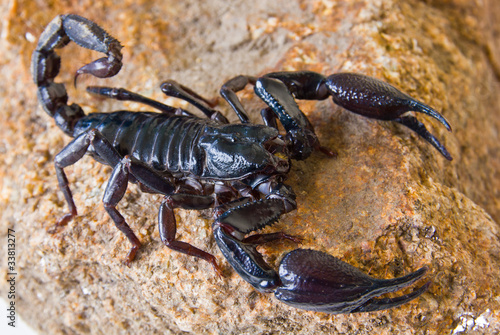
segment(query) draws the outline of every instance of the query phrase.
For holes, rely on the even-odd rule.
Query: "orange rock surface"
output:
[[[42,334],[86,333],[303,334],[390,334],[479,332],[490,333],[500,332],[500,246],[498,224],[500,217],[500,109],[499,6],[495,0],[476,1],[460,0],[418,2],[414,0],[347,1],[260,1],[231,3],[222,1],[125,1],[119,4],[110,1],[56,2],[20,0],[0,4],[1,29],[0,34],[0,236],[5,246],[9,227],[16,233],[17,313]],[[211,212],[177,211],[180,238],[214,254],[222,263],[226,277],[219,280],[208,263],[171,251],[161,244],[156,226],[160,196],[141,193],[133,184],[118,207],[144,245],[130,268],[121,264],[130,246],[106,214],[101,201],[111,170],[88,157],[67,169],[79,216],[53,236],[46,232],[67,209],[55,175],[52,158],[70,141],[39,106],[29,70],[31,54],[43,29],[52,18],[61,13],[76,13],[97,22],[124,44],[124,66],[118,75],[105,81],[82,76],[77,89],[71,86],[75,70],[98,55],[71,44],[61,50],[62,68],[58,80],[66,83],[71,102],[78,102],[87,113],[120,109],[147,110],[143,105],[91,98],[82,87],[88,85],[121,86],[173,105],[191,108],[177,100],[162,96],[158,84],[169,77],[212,99],[225,81],[239,74],[257,75],[276,70],[312,70],[327,74],[342,71],[361,72],[384,80],[441,111],[454,127],[451,134],[430,118],[418,116],[448,148],[455,160],[449,162],[413,133],[400,125],[367,119],[344,110],[329,101],[299,103],[319,133],[322,144],[339,152],[336,160],[317,153],[307,160],[295,163],[288,179],[298,196],[299,208],[265,231],[282,231],[305,238],[301,247],[326,251],[376,277],[389,278],[406,274],[426,264],[433,284],[427,294],[399,308],[379,312],[337,316],[296,310],[252,289],[225,263],[211,235]],[[269,263],[277,265],[283,254],[298,247],[288,242],[261,247]],[[262,104],[248,88],[239,95],[257,123]],[[0,249],[1,278],[8,276],[6,247]],[[222,98],[217,108],[236,121]],[[1,281],[2,298],[6,299],[7,282]]]

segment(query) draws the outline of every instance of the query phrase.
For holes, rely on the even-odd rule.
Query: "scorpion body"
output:
[[[96,113],[83,117],[76,122],[73,137],[76,137],[93,129],[99,131],[112,145],[115,150],[122,156],[128,155],[133,159],[144,163],[160,173],[167,171],[174,175],[189,175],[202,176],[204,161],[200,155],[202,150],[197,144],[198,140],[207,129],[217,125],[209,120],[192,118],[181,116],[173,116],[156,113],[139,113],[124,111],[110,113]]]
[[[430,143],[447,159],[452,159],[447,150],[417,119],[405,112],[417,111],[434,117],[450,130],[449,124],[438,112],[387,84],[371,77],[349,73],[334,74],[328,77],[310,71],[269,73],[261,77],[238,76],[226,82],[221,89],[221,93],[242,122],[233,125],[205,99],[189,89],[173,81],[164,82],[160,87],[165,94],[186,100],[205,114],[205,118],[197,117],[187,111],[169,106],[123,89],[103,87],[87,87],[90,93],[114,99],[135,101],[152,106],[161,112],[119,112],[85,114],[78,104],[69,105],[65,85],[53,81],[60,69],[60,58],[54,51],[72,41],[83,47],[101,52],[107,55],[77,70],[75,81],[83,73],[101,78],[112,77],[122,68],[121,44],[92,21],[76,15],[60,15],[49,24],[42,34],[32,58],[32,72],[41,105],[62,131],[74,138],[54,159],[59,184],[69,207],[69,212],[58,221],[51,231],[67,224],[77,213],[64,168],[75,163],[87,153],[114,169],[103,197],[104,207],[117,227],[127,236],[132,246],[125,263],[130,266],[141,243],[116,207],[124,195],[129,182],[136,183],[145,191],[164,195],[158,214],[159,232],[163,243],[169,248],[208,261],[218,274],[222,273],[214,256],[194,246],[176,239],[175,208],[194,209],[214,208],[213,232],[215,241],[228,262],[241,277],[261,292],[274,292],[276,298],[296,308],[331,313],[367,312],[395,307],[414,299],[427,290],[429,282],[400,297],[380,299],[376,297],[413,284],[425,275],[426,267],[402,277],[386,280],[372,278],[340,260],[320,251],[297,249],[284,256],[277,271],[267,264],[256,247],[261,244],[282,239],[298,242],[298,238],[281,233],[247,235],[273,223],[283,215],[297,208],[294,191],[284,183],[292,160],[307,159],[315,149],[332,154],[320,145],[312,125],[296,104],[295,99],[323,100],[331,96],[335,103],[351,111],[368,117],[399,122],[408,127]],[[264,125],[252,124],[236,94],[248,84],[254,85],[255,93],[269,106],[261,111]],[[286,131],[283,135],[278,129],[278,121]]]

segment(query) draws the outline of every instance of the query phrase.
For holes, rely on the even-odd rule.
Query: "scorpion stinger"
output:
[[[53,80],[60,71],[60,58],[53,50],[63,47],[72,41],[85,48],[105,53],[107,57],[101,58],[80,68],[77,72],[74,80],[75,86],[78,75],[86,73],[102,78],[110,77],[116,75],[121,68],[122,64],[121,44],[95,23],[85,18],[75,15],[59,15],[51,21],[42,34],[32,57],[31,71],[35,83],[38,87],[38,97],[45,111],[56,120],[56,124],[67,134],[71,135],[76,121],[85,115],[83,111],[78,104],[67,105],[68,96],[64,84],[56,83]]]

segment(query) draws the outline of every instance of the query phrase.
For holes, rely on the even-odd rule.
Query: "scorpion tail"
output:
[[[59,15],[51,21],[42,34],[32,57],[31,71],[34,81],[38,88],[38,97],[45,111],[55,119],[57,125],[66,133],[71,136],[74,125],[77,120],[84,116],[84,112],[78,104],[67,105],[68,97],[64,84],[53,82],[60,69],[60,57],[55,53],[55,49],[63,47],[72,41],[85,48],[105,53],[107,56],[84,66],[77,71],[75,78],[75,86],[77,76],[84,73],[88,73],[101,78],[111,77],[120,71],[122,55],[120,51],[121,47],[120,43],[92,21],[76,15]]]
[[[402,277],[387,280],[375,279],[365,274],[358,269],[330,255],[319,251],[302,249],[297,249],[284,256],[279,268],[279,275],[282,285],[276,289],[275,295],[279,300],[296,308],[335,314],[376,311],[390,308],[404,304],[418,297],[428,289],[430,281],[408,294],[394,298],[376,299],[380,295],[397,291],[414,283],[423,277],[427,270],[425,267]]]

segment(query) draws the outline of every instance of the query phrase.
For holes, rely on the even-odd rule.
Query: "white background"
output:
[[[19,315],[16,310],[16,317],[15,328],[8,325],[8,323],[11,320],[7,318],[8,313],[7,310],[8,306],[6,301],[2,298],[0,298],[0,335],[36,335],[37,333],[26,325],[21,319],[20,321]]]

